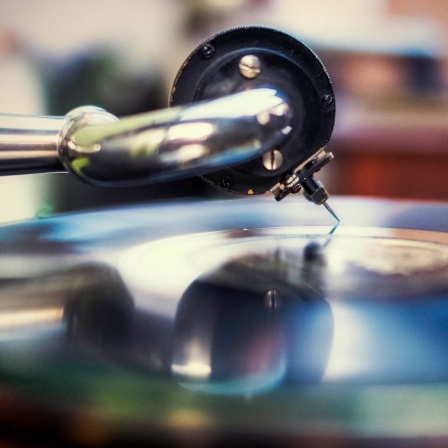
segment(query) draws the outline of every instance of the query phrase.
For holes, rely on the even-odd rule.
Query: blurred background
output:
[[[196,46],[211,35],[226,28],[247,24],[267,25],[292,33],[315,49],[328,69],[337,94],[337,113],[335,133],[328,148],[337,156],[320,176],[331,194],[355,195],[426,200],[448,200],[448,56],[448,10],[446,0],[275,0],[105,0],[66,2],[54,0],[0,0],[0,113],[63,115],[76,106],[93,103],[119,116],[166,107],[170,87],[183,61]],[[216,196],[220,195],[198,179],[138,188],[107,189],[85,185],[65,174],[0,177],[0,222],[47,216],[54,213],[187,196]]]

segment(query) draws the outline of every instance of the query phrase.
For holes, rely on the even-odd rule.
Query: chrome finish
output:
[[[289,108],[283,97],[273,88],[260,88],[213,100],[127,118],[113,124],[83,125],[105,117],[90,118],[90,112],[82,114],[67,128],[60,151],[60,157],[67,169],[86,181],[100,185],[115,184],[129,185],[176,178],[207,172],[231,164],[239,163],[261,154],[285,138],[284,130],[289,124]]]
[[[135,185],[199,174],[225,166],[242,162],[261,154],[283,141],[291,129],[289,108],[283,95],[274,88],[258,88],[217,99],[125,118],[121,120],[101,109],[92,106],[75,109],[65,117],[52,117],[0,116],[0,174],[12,174],[60,171],[64,168],[89,183],[100,185]]]
[[[283,157],[282,153],[278,150],[274,150],[263,154],[262,161],[263,165],[266,169],[270,171],[274,171],[278,169],[282,166],[283,162]]]
[[[6,115],[0,114],[0,174],[7,175],[56,171],[63,171],[63,167],[58,157],[58,147],[61,129],[69,119],[65,117],[39,117],[16,115]]]
[[[260,61],[258,57],[254,55],[246,55],[241,58],[239,65],[239,70],[242,76],[248,79],[252,79],[257,77],[261,73],[261,68]]]

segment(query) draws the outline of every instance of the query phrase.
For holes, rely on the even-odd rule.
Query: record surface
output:
[[[180,446],[261,443],[265,445],[327,443],[331,446],[384,443],[393,446],[444,445],[448,432],[448,206],[337,198],[331,204],[343,221],[336,229],[324,209],[296,200],[277,203],[263,198],[231,201],[189,202],[114,209],[62,216],[0,228],[0,424],[11,436],[44,442],[98,445],[164,443]]]

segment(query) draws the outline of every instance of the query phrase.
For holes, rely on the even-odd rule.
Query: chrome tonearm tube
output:
[[[137,185],[202,173],[218,169],[223,165],[241,163],[282,142],[291,127],[287,101],[273,88],[260,88],[218,99],[125,118],[120,120],[102,109],[91,106],[77,108],[64,117],[31,117],[1,115],[0,154],[0,168],[3,174],[15,174],[35,172],[69,171],[88,183],[99,185]]]
[[[334,157],[324,150],[333,130],[335,114],[334,94],[329,76],[317,56],[305,45],[290,35],[269,28],[245,27],[223,32],[204,42],[188,57],[178,74],[171,92],[169,109],[120,119],[102,109],[91,106],[77,108],[63,117],[37,117],[13,115],[0,115],[0,175],[67,171],[93,185],[139,185],[200,174],[210,184],[232,193],[254,195],[272,191],[277,201],[302,189],[308,198],[317,204],[323,204],[331,211],[326,203],[328,193],[313,175]]]

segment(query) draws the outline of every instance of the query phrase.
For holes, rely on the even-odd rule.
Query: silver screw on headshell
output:
[[[283,162],[283,158],[282,153],[278,150],[274,150],[263,154],[262,159],[263,166],[267,169],[267,170],[272,171],[276,170],[280,168]]]
[[[258,76],[261,70],[260,61],[258,57],[254,55],[244,55],[240,60],[238,65],[241,75],[248,79],[252,79]]]

